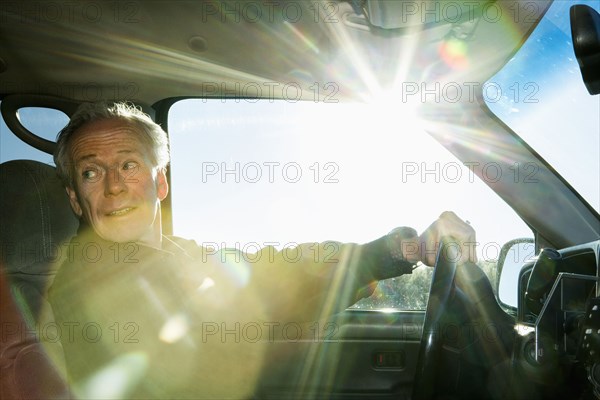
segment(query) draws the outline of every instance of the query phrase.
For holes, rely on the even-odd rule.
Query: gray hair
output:
[[[104,120],[119,119],[131,124],[139,133],[139,138],[151,151],[150,157],[154,167],[165,169],[169,163],[170,159],[167,136],[164,130],[139,108],[129,103],[123,102],[108,103],[104,102],[82,103],[73,115],[68,123],[59,133],[57,137],[57,144],[54,154],[54,160],[58,175],[67,187],[74,187],[74,167],[70,152],[70,143],[74,134],[85,125],[89,123]]]

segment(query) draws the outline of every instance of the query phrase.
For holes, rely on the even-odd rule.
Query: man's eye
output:
[[[138,167],[138,163],[134,161],[129,161],[125,163],[124,162],[123,169],[126,170],[133,170],[137,168]]]
[[[98,173],[96,170],[92,169],[87,169],[89,170],[85,170],[82,172],[82,176],[84,180],[93,180],[97,177]]]

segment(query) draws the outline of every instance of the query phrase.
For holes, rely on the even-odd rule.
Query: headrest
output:
[[[77,232],[78,219],[72,211],[65,190],[56,174],[54,167],[39,162],[28,160],[15,160],[0,164],[0,262],[4,267],[6,273],[19,273],[45,275],[55,273],[67,251],[66,243]]]

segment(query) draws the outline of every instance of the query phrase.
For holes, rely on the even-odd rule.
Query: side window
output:
[[[376,310],[422,310],[426,308],[429,295],[430,284],[432,278],[433,268],[422,265],[414,270],[412,274],[380,281],[372,295],[369,298],[363,299],[351,307],[351,309]],[[480,254],[478,262],[479,267],[485,272],[495,292],[497,287],[497,259],[495,256],[482,258]]]
[[[425,266],[421,266],[414,270],[412,274],[380,281],[372,295],[368,298],[363,299],[351,307],[351,309],[366,310],[422,310],[426,308],[429,295],[429,292],[433,269]]]
[[[43,138],[54,141],[58,133],[68,122],[68,118],[63,112],[53,109],[34,107],[27,107],[19,110],[19,118],[22,124],[30,131]],[[7,126],[3,118],[0,116],[0,162],[4,162],[19,159],[27,159],[39,161],[47,164],[54,165],[52,155],[43,152],[32,147],[13,134]]]

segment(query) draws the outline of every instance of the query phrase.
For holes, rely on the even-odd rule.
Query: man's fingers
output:
[[[439,218],[430,225],[419,237],[421,254],[421,261],[427,265],[433,266],[435,263],[441,240],[445,238],[457,242],[450,244],[458,247],[459,253],[455,261],[461,264],[468,261],[475,262],[477,261],[475,246],[475,231],[471,225],[464,221],[453,212],[446,211],[441,214]]]

